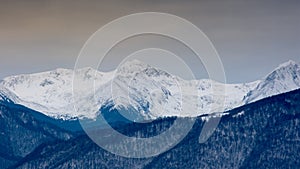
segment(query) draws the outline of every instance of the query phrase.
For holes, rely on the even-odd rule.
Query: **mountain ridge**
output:
[[[121,65],[118,70],[107,72],[100,72],[92,68],[83,68],[75,71],[70,69],[55,69],[57,70],[31,74],[26,74],[4,78],[0,83],[0,92],[14,102],[21,104],[55,118],[69,119],[76,118],[94,118],[103,104],[110,101],[116,102],[116,107],[121,106],[126,107],[131,106],[140,111],[146,119],[150,119],[163,116],[195,116],[212,113],[214,105],[225,104],[219,111],[224,111],[273,95],[286,92],[300,87],[300,80],[293,83],[284,79],[279,79],[280,85],[284,84],[285,88],[279,88],[276,92],[266,84],[269,84],[278,79],[269,77],[274,73],[279,74],[281,69],[293,67],[296,69],[289,69],[291,74],[294,72],[295,76],[300,77],[299,65],[293,61],[289,61],[280,65],[264,78],[264,79],[248,83],[234,84],[223,84],[207,79],[187,81],[144,63],[136,60]],[[79,88],[78,94],[83,97],[78,101],[74,100],[72,85],[74,75],[76,75]],[[93,80],[96,87],[94,89],[85,89]],[[114,99],[110,92],[112,87],[115,87],[115,93],[118,97]],[[95,99],[95,103],[89,104],[84,100]],[[74,106],[75,101],[79,106],[79,111],[75,111]],[[178,107],[184,110],[185,114],[179,114]],[[283,75],[291,80],[290,74],[286,73]],[[265,94],[261,95],[254,93],[262,93],[262,89]],[[181,105],[190,101],[189,105]],[[218,93],[218,91],[224,91],[227,93]],[[142,110],[148,106],[148,110]],[[125,98],[130,97],[128,102]],[[184,94],[180,97],[180,92]],[[180,86],[177,85],[179,80]],[[274,83],[275,86],[279,83]]]

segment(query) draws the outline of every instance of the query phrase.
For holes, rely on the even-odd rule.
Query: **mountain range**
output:
[[[294,168],[299,166],[299,123],[300,67],[295,61],[289,61],[280,65],[273,71],[260,80],[251,83],[235,84],[224,84],[208,79],[188,81],[164,71],[136,60],[123,64],[117,70],[110,72],[100,72],[91,68],[85,68],[77,70],[62,69],[34,74],[27,74],[8,77],[0,81],[0,168],[129,168],[256,168]],[[89,119],[93,121],[101,112],[108,122],[113,121],[113,125],[122,133],[128,136],[135,136],[150,137],[166,130],[173,124],[175,118],[193,118],[197,119],[192,129],[180,143],[166,152],[154,157],[137,159],[133,158],[126,158],[110,153],[96,145],[82,130],[78,119]],[[211,113],[219,112],[222,117],[220,123],[213,134],[206,143],[199,144],[199,134],[205,121],[215,118]],[[73,80],[76,84],[79,100],[73,97]],[[152,119],[146,123],[133,123],[129,121],[140,121]],[[91,125],[96,130],[104,128]],[[125,117],[130,119],[123,119],[122,113],[127,113]],[[217,109],[212,109],[216,105],[222,105]],[[94,88],[88,88],[92,83]]]
[[[32,109],[43,113],[48,116],[60,119],[66,119],[87,118],[92,119],[96,117],[102,107],[109,103],[113,103],[115,108],[120,109],[132,109],[137,110],[138,114],[132,115],[126,115],[133,121],[155,119],[159,117],[168,117],[172,116],[191,117],[217,112],[221,112],[268,97],[300,88],[300,67],[295,61],[289,61],[280,65],[273,71],[260,80],[248,83],[234,84],[224,84],[208,79],[193,80],[188,81],[175,76],[165,71],[151,66],[136,60],[126,62],[116,70],[111,72],[100,72],[91,68],[83,68],[78,70],[58,69],[51,71],[39,73],[18,75],[5,78],[0,82],[0,95],[3,99],[8,98],[15,103],[20,104]],[[73,96],[74,92],[81,97],[77,98]],[[78,86],[74,91],[73,82]],[[86,87],[93,83],[93,88]],[[75,103],[77,109],[73,108]]]

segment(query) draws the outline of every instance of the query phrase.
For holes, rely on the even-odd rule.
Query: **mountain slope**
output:
[[[56,140],[68,140],[74,136],[72,133],[62,129],[53,124],[46,122],[52,120],[50,118],[44,115],[29,109],[23,106],[14,104],[10,101],[0,101],[0,148],[0,168],[5,168],[13,164],[21,159],[31,152],[42,143],[49,142]]]
[[[74,104],[72,96],[72,87],[73,75],[74,71],[67,69],[57,69],[53,71],[31,74],[26,74],[17,76],[13,76],[5,78],[0,84],[0,93],[7,93],[6,98],[7,97],[14,101],[14,102],[44,113],[49,116],[57,118],[64,118],[68,119],[80,116],[80,114],[76,114],[74,110]],[[76,71],[77,77],[80,77],[80,81],[82,86],[82,92],[89,95],[93,92],[89,89],[85,89],[86,83],[88,83],[94,79],[103,82],[110,77],[110,73],[101,73],[94,70],[90,68],[85,68]]]
[[[244,99],[245,103],[249,103],[252,102],[271,96],[286,92],[300,88],[300,66],[295,62],[291,60],[287,62],[282,64],[269,74],[262,80],[261,80],[257,86],[257,87],[250,91]]]
[[[198,141],[200,132],[205,118],[199,117],[190,133],[176,146],[170,150],[155,157],[144,159],[125,158],[111,154],[100,148],[85,136],[79,137],[70,141],[44,145],[40,147],[21,161],[14,167],[23,168],[37,168],[41,166],[45,168],[69,168],[73,167],[78,168],[179,168],[298,168],[299,164],[300,138],[300,90],[290,92],[269,98],[247,105],[240,107],[225,113],[218,127],[208,141],[200,145]],[[131,136],[137,133],[146,137],[149,133],[148,129],[156,128],[158,133],[172,125],[173,120],[169,118],[164,119],[158,120],[146,124],[142,124],[144,127],[129,125],[123,128],[124,133]]]
[[[158,117],[167,117],[171,116],[188,117],[194,117],[203,114],[208,114],[217,111],[222,111],[231,109],[238,106],[242,103],[242,99],[244,95],[256,86],[257,82],[254,82],[246,84],[224,84],[211,80],[207,79],[187,81],[159,69],[150,66],[135,60],[134,61],[128,62],[121,66],[116,72],[113,80],[96,91],[96,97],[99,98],[99,105],[105,105],[111,101],[115,104],[114,108],[121,109],[133,109],[142,114],[144,119],[154,119]],[[221,110],[214,110],[217,106]],[[103,98],[104,95],[108,95],[108,98]],[[113,95],[108,94],[111,90]]]

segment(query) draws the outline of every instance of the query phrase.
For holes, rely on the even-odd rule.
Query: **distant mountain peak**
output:
[[[294,66],[298,66],[298,63],[292,60],[288,60],[288,61],[283,63],[278,66],[275,70],[278,69],[288,67]]]
[[[297,71],[299,68],[299,64],[296,62],[292,60],[288,60],[288,61],[281,64],[270,73],[265,77],[267,77],[272,74],[274,74],[274,72],[278,73],[282,73],[287,72],[287,73]]]
[[[117,69],[117,72],[120,73],[124,73],[124,74],[128,73],[139,72],[144,70],[145,69],[150,67],[151,66],[147,64],[138,60],[134,59],[135,60],[124,61],[126,62],[121,63]]]
[[[141,61],[137,59],[131,59],[133,60],[128,60],[124,62],[124,64],[133,65],[147,66],[150,66],[144,62]]]
[[[300,68],[298,64],[294,61],[290,60],[286,62],[281,64],[264,78],[257,86],[256,88],[251,91],[247,94],[245,99],[245,103],[253,102],[269,96],[277,95],[278,94],[283,93],[300,88]]]
[[[281,64],[270,73],[267,75],[265,79],[268,80],[281,79],[285,80],[285,79],[290,77],[294,79],[298,77],[294,77],[300,72],[300,68],[298,64],[294,61],[290,60],[286,62]]]

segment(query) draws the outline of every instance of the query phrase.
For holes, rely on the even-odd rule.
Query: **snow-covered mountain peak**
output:
[[[116,71],[116,75],[122,76],[128,78],[133,78],[136,76],[146,76],[153,79],[154,80],[159,80],[168,79],[173,81],[174,80],[181,80],[179,77],[175,76],[172,75],[163,69],[155,67],[151,65],[145,63],[138,60],[129,60],[131,61],[127,61],[120,65],[118,69]]]
[[[256,88],[249,92],[245,98],[245,103],[253,102],[261,99],[267,97],[275,95],[293,90],[300,88],[300,68],[298,64],[294,61],[291,60],[279,65],[275,70],[270,73],[263,79],[261,81],[257,86]]]
[[[40,88],[48,88],[52,86],[56,87],[60,87],[69,86],[69,85],[72,81],[74,71],[71,69],[67,69],[59,68],[51,71],[29,74],[24,74],[13,76],[8,77],[3,79],[3,81],[1,81],[1,85],[13,91],[20,89],[20,90],[28,88],[28,89],[32,90]],[[90,79],[92,77],[96,77],[102,76],[102,73],[101,73],[94,69],[90,68],[82,68],[75,71],[81,76],[82,80]]]
[[[273,82],[279,81],[283,81],[288,85],[290,85],[286,87],[298,86],[299,88],[300,73],[300,69],[299,65],[295,62],[290,60],[290,61],[284,63],[279,65],[277,68],[265,77],[264,81],[275,81]],[[288,81],[292,83],[287,84]]]
[[[60,68],[55,70],[38,73],[30,74],[24,74],[16,76],[11,76],[6,78],[0,83],[1,91],[9,96],[6,96],[16,103],[21,104],[28,107],[54,117],[65,118],[72,118],[80,115],[74,112],[74,104],[72,100],[73,86],[72,87],[74,71],[71,69],[64,69]],[[99,72],[94,69],[90,68],[83,68],[75,71],[77,74],[77,81],[81,84],[83,93],[86,93],[85,85],[93,80],[101,82],[108,82],[107,77],[111,77],[107,73],[103,73]]]
[[[298,63],[292,60],[288,60],[288,61],[283,63],[278,66],[275,70],[288,67],[293,67],[298,66]]]
[[[138,60],[128,60],[130,61],[126,61],[120,64],[116,71],[119,74],[124,74],[122,75],[130,74],[142,71],[150,67],[151,66]]]
[[[133,60],[127,60],[121,64],[122,66],[127,67],[137,67],[135,66],[140,67],[149,67],[150,65],[146,63],[136,59],[131,59]]]
[[[297,74],[297,73],[299,70],[300,69],[299,66],[295,61],[290,60],[286,62],[279,65],[277,68],[267,75],[265,79],[283,78],[286,78],[286,76],[293,75]]]

